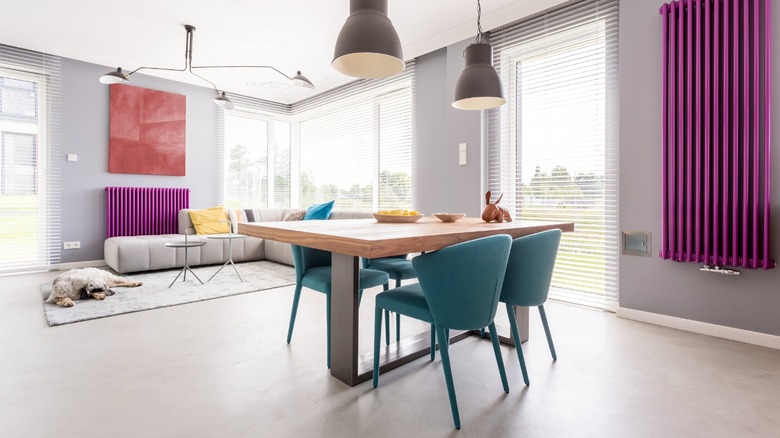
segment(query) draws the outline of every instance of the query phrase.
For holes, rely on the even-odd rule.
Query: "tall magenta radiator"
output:
[[[770,269],[776,265],[770,257],[770,134],[771,104],[770,63],[771,43],[771,0],[681,0],[662,5],[664,50],[663,101],[663,240],[660,258],[681,262],[697,262],[709,265]]]
[[[166,234],[177,233],[178,229],[177,219],[179,210],[189,208],[189,188],[152,188],[130,187],[106,187],[106,225],[107,237]]]

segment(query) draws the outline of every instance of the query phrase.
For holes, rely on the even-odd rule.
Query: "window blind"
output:
[[[382,209],[411,208],[411,168],[414,79],[414,63],[410,62],[403,73],[391,78],[380,80],[359,80],[291,106],[293,117],[297,122],[299,136],[298,181],[298,204],[302,207],[335,199],[337,209],[372,211]]]
[[[490,36],[494,49],[494,63],[502,79],[508,103],[485,114],[487,157],[485,163],[486,187],[495,193],[504,193],[503,203],[518,219],[568,221],[575,222],[575,232],[563,235],[551,289],[551,298],[614,310],[617,300],[617,221],[618,217],[617,74],[618,2],[614,0],[584,0],[571,2],[493,31]]]
[[[240,95],[230,95],[236,109],[228,111],[220,110],[218,115],[219,137],[222,143],[222,163],[217,163],[223,170],[222,186],[223,204],[229,208],[290,207],[291,165],[291,123],[287,119],[291,106]]]
[[[60,57],[4,45],[0,45],[0,272],[47,268],[61,260],[60,183],[61,179],[60,128]]]

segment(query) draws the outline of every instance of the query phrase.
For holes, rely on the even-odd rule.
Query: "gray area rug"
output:
[[[123,314],[154,309],[270,289],[295,284],[295,275],[293,267],[268,261],[261,261],[236,264],[244,282],[240,282],[232,266],[226,266],[212,281],[206,282],[220,266],[193,267],[194,272],[205,284],[201,285],[189,272],[185,283],[181,276],[170,289],[168,287],[178,273],[179,269],[136,274],[129,274],[121,276],[137,281],[143,282],[143,286],[134,288],[114,288],[115,294],[102,301],[91,299],[75,301],[74,307],[66,308],[45,302],[52,290],[51,282],[40,286],[45,315],[48,325],[53,326]]]

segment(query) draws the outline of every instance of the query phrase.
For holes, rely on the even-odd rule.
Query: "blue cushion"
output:
[[[367,264],[369,268],[387,272],[390,276],[390,278],[403,280],[416,278],[417,276],[411,261],[405,258],[395,257],[389,257],[385,258],[370,259]]]
[[[377,294],[375,303],[377,307],[408,316],[426,322],[433,323],[433,317],[430,310],[419,283],[415,283],[397,288]]]
[[[335,200],[333,200],[328,202],[319,204],[315,204],[307,208],[306,214],[303,220],[327,220],[331,213]]]
[[[324,266],[308,269],[303,277],[302,282],[303,286],[316,291],[328,294],[331,292],[331,266]],[[360,269],[360,286],[361,290],[370,288],[382,285],[388,282],[388,274],[384,272],[370,269]]]

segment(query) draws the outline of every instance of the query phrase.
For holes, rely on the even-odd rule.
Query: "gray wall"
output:
[[[415,135],[413,204],[414,208],[426,214],[437,212],[463,212],[475,218],[481,213],[483,198],[481,186],[480,146],[481,142],[481,112],[456,110],[452,106],[455,84],[464,66],[463,49],[474,40],[469,39],[420,57],[416,61]],[[458,144],[464,142],[468,144],[468,165],[458,166]]]
[[[619,213],[620,229],[652,231],[654,257],[620,256],[619,277],[620,307],[628,308],[776,335],[780,335],[780,319],[776,316],[780,305],[780,269],[769,271],[744,271],[739,278],[698,272],[696,264],[682,264],[660,260],[657,256],[661,235],[661,133],[661,19],[657,11],[663,1],[620,0],[620,186]],[[471,215],[479,214],[482,202],[479,151],[474,147],[479,141],[480,114],[453,110],[450,105],[455,82],[462,66],[461,52],[468,40],[419,58],[417,64],[417,99],[415,109],[415,207],[427,213],[442,210],[464,211]],[[780,212],[777,207],[780,203],[780,153],[773,155],[773,244],[772,254],[780,258]],[[469,141],[469,164],[465,167],[457,166],[457,142]],[[780,85],[780,44],[774,44],[773,82]],[[773,131],[778,133],[778,111],[774,112]],[[780,88],[775,86],[773,99],[776,103]],[[774,15],[774,25],[778,29],[778,14]]]
[[[213,163],[221,162],[217,136],[217,108],[212,101],[214,94],[213,90],[142,75],[132,75],[132,85],[187,95],[186,162],[186,177],[120,174],[108,173],[109,87],[98,82],[98,78],[111,68],[63,58],[62,63],[62,175],[62,241],[81,241],[81,249],[62,251],[62,262],[102,260],[105,235],[105,186],[174,187],[186,187],[191,189],[190,204],[195,207],[215,206],[220,198],[219,169]],[[78,162],[66,162],[64,156],[69,153],[78,154]]]
[[[657,255],[661,240],[661,111],[662,20],[658,12],[662,0],[620,0],[620,15],[620,227],[624,230],[641,230],[653,232],[653,257],[620,256],[620,307],[640,310],[776,335],[780,335],[780,285],[780,270],[762,271],[743,270],[739,278],[698,272],[698,264],[663,261]],[[780,203],[780,153],[773,155],[772,204],[773,256],[779,258],[780,214],[777,207]],[[779,102],[780,85],[780,44],[773,44],[773,102]],[[778,112],[774,111],[771,130],[779,133]],[[778,15],[774,14],[773,27],[778,30]]]

